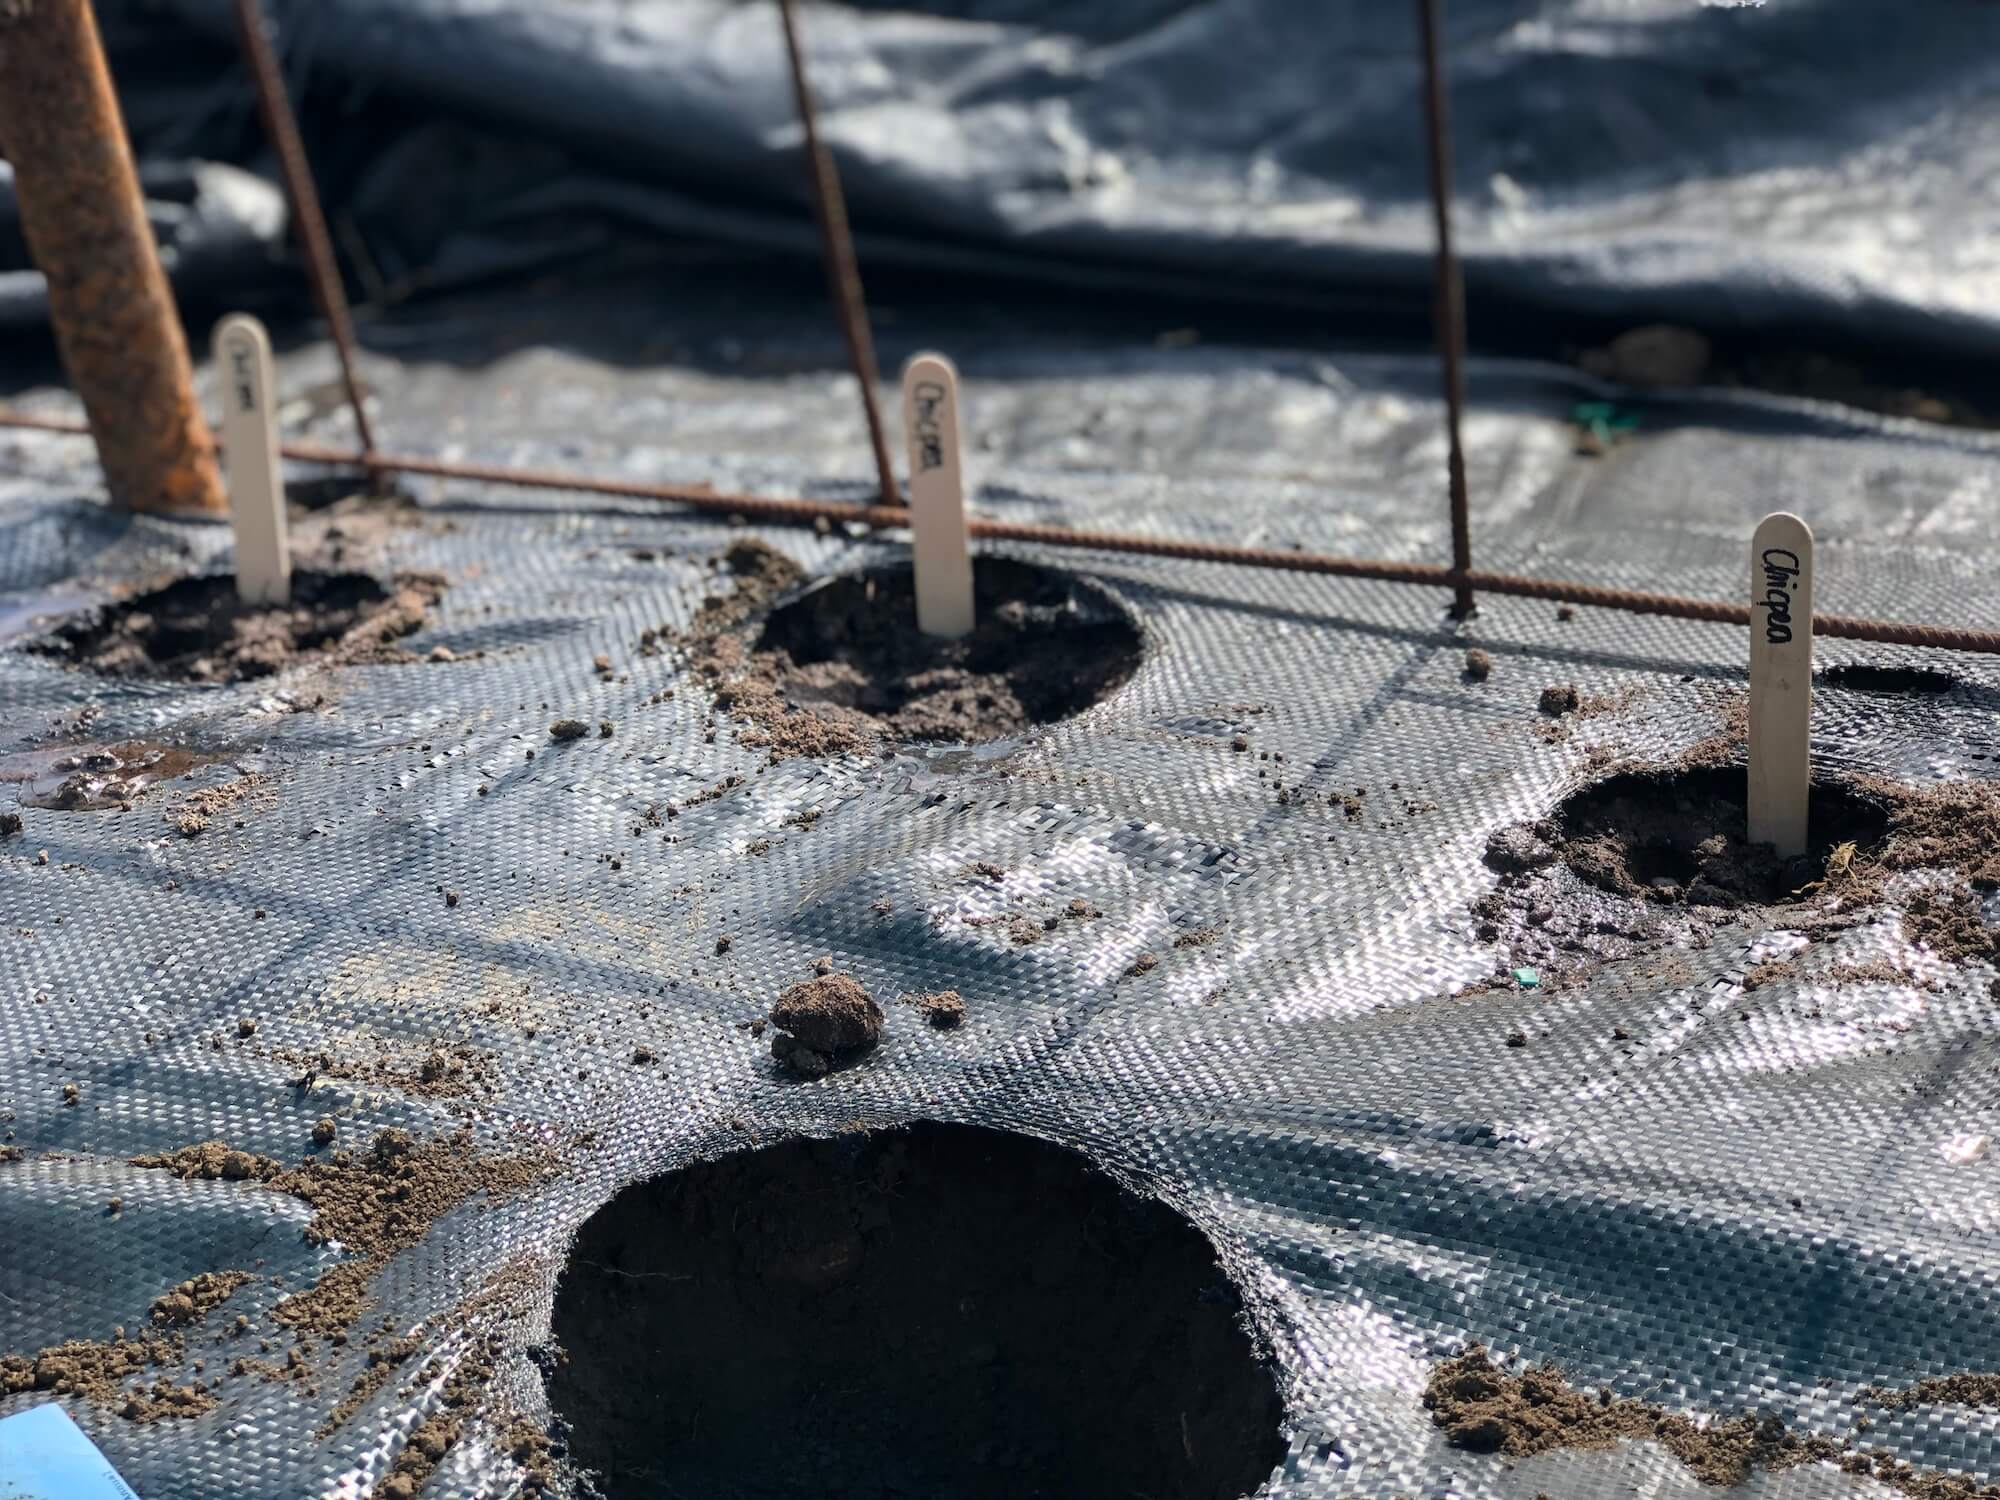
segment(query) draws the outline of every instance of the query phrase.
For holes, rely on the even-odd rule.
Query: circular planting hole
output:
[[[445,586],[439,574],[399,573],[391,586],[368,574],[294,570],[289,605],[270,607],[244,604],[237,596],[233,574],[187,577],[148,593],[92,609],[62,624],[33,648],[71,665],[112,677],[209,682],[234,682],[266,676],[310,658],[344,663],[395,658],[387,644],[420,628]]]
[[[963,1126],[923,1125],[908,1130],[795,1142],[698,1166],[627,1189],[583,1226],[556,1296],[552,1328],[568,1355],[550,1378],[552,1404],[571,1426],[574,1457],[599,1473],[607,1500],[668,1495],[873,1500],[894,1496],[1235,1499],[1257,1488],[1283,1457],[1280,1400],[1244,1326],[1240,1301],[1205,1237],[1164,1205],[1127,1193],[1073,1152],[1016,1136]]]
[[[1800,889],[1823,875],[1837,847],[1850,843],[1863,855],[1882,841],[1890,814],[1885,806],[1838,782],[1815,782],[1809,798],[1810,849],[1801,859],[1783,860],[1767,845],[1751,844],[1747,837],[1746,772],[1739,766],[1660,773],[1623,773],[1587,786],[1562,802],[1540,832],[1560,860],[1588,882],[1610,892],[1657,901],[1719,906],[1799,900]]]
[[[1853,664],[1830,667],[1819,674],[1820,685],[1868,694],[1904,697],[1940,696],[1951,693],[1956,680],[1948,673],[1916,668],[1876,666]]]
[[[1107,591],[1070,573],[1008,559],[987,557],[974,560],[976,627],[968,636],[951,642],[921,635],[915,628],[913,573],[906,565],[832,578],[772,612],[754,643],[755,658],[788,703],[821,718],[859,716],[878,735],[898,740],[974,742],[1008,737],[1082,711],[1122,686],[1139,666],[1144,646],[1138,625]]]

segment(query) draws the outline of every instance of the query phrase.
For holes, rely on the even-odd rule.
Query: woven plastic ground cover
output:
[[[1609,963],[1556,992],[1484,987],[1502,963],[1468,912],[1497,879],[1480,856],[1495,829],[1545,814],[1610,754],[1664,762],[1720,728],[1743,676],[1740,630],[1496,598],[1459,631],[1436,591],[1088,553],[1012,552],[1097,579],[1143,624],[1144,665],[1108,702],[1014,743],[770,764],[712,710],[676,653],[638,654],[641,630],[691,618],[738,528],[572,498],[428,483],[379,560],[451,579],[409,663],[312,670],[225,688],[97,681],[25,650],[27,619],[166,572],[226,568],[226,530],[109,515],[76,439],[20,435],[0,502],[0,690],[9,755],[59,741],[177,740],[228,756],[123,813],[30,808],[0,852],[0,1130],[21,1155],[0,1168],[0,1351],[143,1328],[153,1299],[204,1270],[255,1271],[189,1347],[215,1377],[277,1333],[271,1311],[346,1256],[302,1239],[307,1205],[252,1182],[183,1180],[127,1159],[208,1139],[294,1162],[323,1114],[353,1143],[391,1126],[431,1140],[469,1123],[482,1153],[547,1152],[553,1172],[524,1193],[456,1208],[373,1277],[367,1322],[420,1330],[421,1351],[326,1437],[315,1433],[368,1365],[362,1342],[320,1349],[313,1383],[232,1375],[205,1414],[140,1424],[77,1400],[73,1413],[146,1499],[366,1495],[449,1384],[499,1280],[518,1293],[485,1401],[501,1413],[546,1416],[537,1355],[568,1236],[621,1186],[696,1160],[790,1137],[921,1120],[965,1121],[1060,1141],[1182,1210],[1215,1241],[1277,1363],[1289,1447],[1267,1496],[1693,1496],[1697,1480],[1657,1445],[1511,1461],[1448,1448],[1419,1400],[1432,1366],[1472,1339],[1682,1411],[1776,1410],[1801,1433],[1848,1434],[1862,1386],[1999,1366],[1995,1164],[1940,1145],[2000,1129],[1992,974],[1913,954],[1889,916],[1832,939],[1828,959],[1894,958],[1916,978],[1833,987],[1813,968],[1746,993],[1744,971],[1797,943],[1741,922],[1660,963]],[[1608,459],[1577,460],[1535,372],[1485,367],[1473,384],[1482,566],[1734,598],[1752,516],[1789,504],[1820,523],[1823,609],[1969,624],[2000,619],[2000,578],[1978,520],[1993,503],[1993,445],[1755,402],[1677,407]],[[1018,424],[976,503],[992,515],[1400,557],[1445,556],[1430,371],[1421,362],[1237,365],[1220,358],[1190,374],[1129,369],[1125,403],[1188,419],[1257,387],[1317,409],[1347,481],[1062,466],[1062,434],[1033,436],[1026,379],[974,387],[970,420]],[[2000,674],[1989,661],[1822,642],[1823,661],[1917,663],[1954,676],[1950,691],[1911,700],[1826,688],[1814,726],[1822,765],[1919,783],[1992,774]],[[864,1063],[810,1084],[782,1077],[748,1022],[825,954],[880,995],[956,987],[971,1015],[950,1034],[891,1004],[885,1041]],[[783,450],[726,436],[705,456],[619,446],[632,470],[805,493],[867,494],[851,445],[822,467]],[[1978,1409],[1924,1407],[1879,1417],[1869,1439],[1919,1466],[2000,1475],[2000,1418]],[[482,1086],[442,1099],[382,1079],[302,1078],[297,1058],[364,1045],[387,1057],[466,1047]],[[431,1498],[508,1495],[519,1472],[491,1425],[472,1423],[429,1480]],[[818,576],[895,556],[893,540],[751,529]],[[507,433],[502,397],[458,414],[472,456],[572,462],[580,451]],[[748,429],[792,401],[809,431],[826,388],[750,382],[723,400]],[[1758,1496],[1858,1495],[1871,1484],[1820,1464],[1752,1478]],[[1020,945],[982,916],[1052,910],[1081,896],[1105,915]],[[269,777],[194,838],[172,824],[176,795]],[[1551,734],[1537,694],[1561,681],[1617,706]],[[1091,367],[1031,387],[1044,418],[1104,383]],[[645,812],[735,777],[743,785],[650,827]],[[1366,793],[1363,817],[1273,788]],[[615,731],[552,744],[558,715]],[[1495,656],[1485,683],[1460,674],[1469,643]]]

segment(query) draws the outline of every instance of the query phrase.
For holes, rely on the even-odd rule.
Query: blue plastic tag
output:
[[[140,1500],[59,1404],[49,1403],[0,1420],[0,1500]]]

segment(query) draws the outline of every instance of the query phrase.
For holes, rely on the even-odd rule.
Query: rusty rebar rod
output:
[[[876,466],[882,504],[892,506],[902,504],[876,391],[879,373],[853,241],[837,167],[818,130],[816,109],[806,70],[793,0],[778,0],[789,67],[809,166],[814,208],[831,292],[860,393]]]
[[[328,328],[337,356],[342,383],[364,454],[376,446],[357,374],[356,340],[348,303],[312,174],[281,70],[272,47],[259,0],[235,0],[235,14],[241,50],[253,82],[264,127],[275,152],[314,300]]]
[[[1451,230],[1451,143],[1448,101],[1441,58],[1439,0],[1416,0],[1425,74],[1425,109],[1430,188],[1435,224],[1435,329],[1443,364],[1448,449],[1447,465],[1454,571],[1468,580],[1472,572],[1468,493],[1462,438],[1466,333],[1462,274],[1455,254]],[[1455,588],[1453,614],[1461,619],[1471,614],[1475,603],[1471,583],[1462,580]]]
[[[1366,559],[1139,534],[1094,531],[974,518],[967,523],[971,537],[1353,578],[1370,581],[1456,589],[1462,586],[1491,593],[1731,625],[1748,624],[1749,606],[1674,594],[1421,563]],[[700,511],[786,525],[855,522],[879,529],[908,525],[907,508],[728,493],[704,484],[681,485],[405,455],[361,452],[296,441],[281,445],[286,458],[326,465],[362,467],[364,458],[383,471],[673,503]],[[1812,621],[1815,634],[1914,647],[2000,654],[2000,632],[1818,613]],[[79,434],[89,430],[75,419],[0,410],[0,426]]]
[[[50,318],[65,368],[85,407],[112,503],[142,511],[217,512],[227,507],[210,433],[194,395],[189,352],[161,264],[89,0],[39,0],[27,6],[0,4],[0,148],[11,163],[22,231],[32,258],[45,276]]]

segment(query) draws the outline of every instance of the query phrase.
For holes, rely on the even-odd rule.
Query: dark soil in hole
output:
[[[976,742],[1008,737],[1082,711],[1127,682],[1143,655],[1137,623],[1106,591],[1071,574],[1003,558],[975,559],[976,629],[960,641],[924,637],[915,628],[913,574],[904,566],[831,579],[772,611],[752,645],[732,633],[742,613],[705,610],[715,627],[698,618],[688,637],[695,669],[714,683],[717,707],[751,724],[741,742],[771,748],[774,757],[872,750],[883,741]],[[795,580],[740,543],[728,557],[742,592],[767,598]]]
[[[1703,768],[1665,775],[1624,773],[1593,784],[1565,800],[1538,833],[1580,877],[1606,891],[1653,900],[1716,906],[1784,902],[1823,873],[1835,848],[1851,842],[1861,854],[1874,850],[1888,828],[1888,807],[1840,783],[1815,783],[1808,803],[1812,845],[1803,859],[1781,860],[1770,847],[1747,842],[1746,774],[1739,768]],[[1488,860],[1506,855],[1490,847]]]
[[[846,1500],[922,1497],[1230,1500],[1257,1488],[1283,1457],[1280,1399],[1241,1322],[1240,1302],[1204,1237],[1163,1205],[1126,1193],[1072,1152],[1019,1137],[966,1127],[926,1125],[906,1131],[797,1142],[700,1166],[628,1189],[583,1227],[557,1295],[552,1328],[569,1356],[550,1379],[553,1405],[573,1426],[573,1455],[600,1474],[609,1500],[668,1495]]]
[[[1789,862],[1746,840],[1745,769],[1719,760],[1705,741],[1675,765],[1614,775],[1576,792],[1542,821],[1497,830],[1488,841],[1485,861],[1503,875],[1498,887],[1471,906],[1478,940],[1504,944],[1507,969],[1535,969],[1540,988],[1557,987],[1598,964],[1653,952],[1671,969],[1673,948],[1703,946],[1716,927],[1748,911],[1814,938],[1829,936],[1888,907],[1895,908],[1905,934],[1944,961],[2000,960],[2000,931],[1982,915],[1987,896],[2000,888],[2000,782],[1960,781],[1915,788],[1870,775],[1815,784],[1810,805],[1812,845],[1807,857]]]
[[[399,573],[390,587],[368,574],[294,570],[290,605],[277,607],[246,606],[237,596],[233,574],[188,577],[138,597],[93,609],[64,624],[34,650],[111,677],[231,683],[266,676],[311,658],[335,664],[410,659],[391,643],[423,627],[428,609],[441,596],[446,581],[435,573]]]
[[[1936,696],[1948,694],[1956,684],[1951,674],[1915,668],[1857,665],[1836,666],[1825,669],[1819,676],[1820,685],[1864,693],[1897,696]]]

